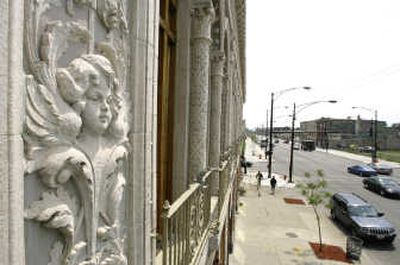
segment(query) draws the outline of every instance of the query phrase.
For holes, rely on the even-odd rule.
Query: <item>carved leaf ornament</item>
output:
[[[45,227],[58,232],[63,240],[55,240],[50,248],[48,265],[65,264],[71,265],[98,264],[102,265],[111,264],[123,265],[127,263],[124,245],[125,236],[121,234],[121,211],[126,180],[126,162],[128,150],[127,135],[125,78],[125,56],[124,43],[127,26],[122,0],[27,0],[26,29],[25,40],[27,64],[26,97],[26,115],[24,129],[25,156],[27,161],[26,173],[31,177],[35,177],[43,184],[40,199],[29,203],[25,211],[25,219],[41,223]],[[89,30],[87,22],[78,20],[75,10],[85,8],[100,21],[106,33],[106,40],[95,40],[95,33]],[[65,55],[71,44],[79,44],[83,47],[97,47],[97,52],[93,53],[83,49],[81,54],[65,63]],[[63,9],[66,15],[64,20],[52,20],[50,14],[52,9]],[[64,61],[63,67],[59,66],[60,60]]]

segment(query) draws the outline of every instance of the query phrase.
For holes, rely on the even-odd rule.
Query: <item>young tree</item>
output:
[[[311,180],[312,177],[310,173],[306,172],[304,176],[310,180],[299,184],[296,186],[301,190],[302,194],[306,197],[308,202],[313,208],[316,218],[318,226],[319,238],[319,245],[320,243],[319,250],[321,253],[322,249],[322,235],[321,230],[320,215],[317,208],[321,205],[330,208],[329,199],[331,197],[330,193],[326,191],[327,183],[324,177],[324,171],[320,169],[316,171],[317,179]]]

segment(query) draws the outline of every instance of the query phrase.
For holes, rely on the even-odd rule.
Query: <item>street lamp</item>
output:
[[[292,175],[293,169],[293,160],[294,140],[294,132],[295,126],[296,114],[298,114],[304,109],[309,107],[318,103],[337,103],[337,100],[321,100],[319,101],[314,101],[306,103],[299,105],[300,109],[296,112],[296,103],[293,103],[292,125],[291,132],[291,145],[290,152],[289,171],[289,183],[293,183],[293,173]]]
[[[272,143],[273,125],[273,120],[274,100],[274,92],[271,93],[270,113],[270,118],[269,137],[269,142],[268,161],[268,178],[271,178],[272,172],[272,161],[273,147]],[[275,92],[276,94],[276,100],[283,94],[287,92],[299,89],[311,90],[311,87],[303,86],[305,87],[298,87],[290,88],[282,90]]]
[[[371,138],[372,139],[374,148],[373,149],[371,153],[371,157],[372,163],[377,162],[377,133],[378,129],[377,111],[366,107],[360,106],[353,106],[352,109],[363,109],[369,111],[370,111],[373,116],[371,124],[371,131],[373,128],[373,134]]]

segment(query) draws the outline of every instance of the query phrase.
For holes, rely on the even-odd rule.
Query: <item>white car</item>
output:
[[[376,170],[378,174],[389,175],[391,175],[393,172],[393,168],[390,166],[385,164],[377,163],[369,163],[368,166],[369,166]]]

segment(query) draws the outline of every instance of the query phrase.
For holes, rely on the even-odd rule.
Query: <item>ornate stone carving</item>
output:
[[[49,4],[62,1],[31,1],[26,4],[34,11],[27,16],[26,33],[26,43],[29,74],[26,83],[26,115],[24,135],[27,173],[38,177],[45,187],[39,200],[29,203],[25,211],[26,219],[42,223],[45,227],[58,231],[63,239],[54,241],[49,254],[49,264],[87,265],[91,264],[115,264],[122,265],[128,263],[124,253],[124,236],[121,232],[120,218],[126,179],[126,162],[128,150],[127,135],[128,126],[126,120],[126,97],[123,85],[125,78],[123,67],[125,60],[123,46],[115,47],[115,41],[100,41],[97,46],[99,54],[81,54],[62,67],[58,65],[61,57],[71,43],[87,43],[92,35],[84,22],[74,20],[68,21],[54,21],[40,16],[53,6]],[[109,9],[118,1],[108,1],[102,6],[101,1],[97,1],[98,7]],[[112,28],[111,22],[116,22],[111,14],[103,13],[109,19],[108,30]],[[82,1],[73,1],[81,5],[94,5],[94,1]],[[71,8],[72,1],[66,0],[67,8]],[[122,9],[118,16],[123,16]]]
[[[219,51],[214,51],[212,54],[211,58],[212,62],[212,68],[211,75],[217,75],[223,77],[224,75],[224,70],[225,56],[223,52]]]
[[[102,21],[107,28],[108,30],[119,29],[124,30],[122,31],[127,31],[127,23],[125,17],[123,6],[123,4],[121,0],[99,0],[98,3],[97,11]]]
[[[215,18],[215,13],[214,8],[210,7],[197,7],[199,8],[194,8],[192,11],[192,39],[193,41],[204,40],[210,43],[211,45],[211,25]]]
[[[124,8],[122,0],[67,0],[67,13],[74,17],[75,13],[73,8],[75,2],[78,6],[87,6],[91,8],[96,10],[100,19],[104,25],[107,29],[109,31],[116,29],[125,32],[128,30],[125,15]]]

